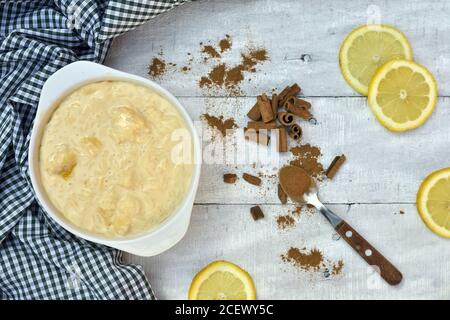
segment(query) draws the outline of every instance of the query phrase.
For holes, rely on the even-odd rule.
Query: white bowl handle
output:
[[[100,79],[106,76],[113,75],[119,75],[121,72],[99,64],[87,61],[77,61],[61,68],[48,78],[42,89],[36,117],[39,117],[43,114],[56,103],[55,97],[62,97],[67,93],[73,90],[74,86],[83,82],[88,81],[92,82],[92,78],[98,78]]]

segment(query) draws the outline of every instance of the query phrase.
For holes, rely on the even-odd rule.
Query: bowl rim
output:
[[[73,234],[87,240],[108,245],[134,243],[163,233],[184,213],[191,213],[191,209],[198,187],[201,170],[201,149],[200,140],[193,122],[187,111],[175,96],[154,81],[132,74],[121,71],[99,64],[87,61],[78,61],[67,65],[57,71],[47,79],[42,89],[38,107],[33,125],[28,151],[29,172],[34,193],[39,203],[54,221]],[[169,101],[181,115],[192,137],[193,155],[193,170],[189,187],[183,198],[171,214],[161,223],[145,232],[130,236],[116,237],[108,237],[85,230],[75,225],[62,215],[54,206],[48,198],[47,193],[40,180],[40,147],[43,129],[60,102],[72,92],[88,84],[103,81],[122,81],[134,83],[148,88]],[[71,72],[74,67],[79,68],[90,68],[89,75],[80,81],[74,80],[62,94],[53,94],[49,87],[53,78]],[[53,102],[42,112],[41,98],[47,94]]]

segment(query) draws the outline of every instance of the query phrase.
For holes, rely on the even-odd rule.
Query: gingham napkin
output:
[[[47,78],[60,68],[76,60],[86,60],[102,62],[113,38],[186,1],[182,0],[151,1],[139,0],[110,1],[104,0],[48,0],[44,1],[0,1],[0,298],[5,299],[153,299],[154,295],[141,267],[134,265],[123,265],[121,252],[77,238],[52,221],[36,202],[28,174],[27,153],[31,129],[42,86]]]

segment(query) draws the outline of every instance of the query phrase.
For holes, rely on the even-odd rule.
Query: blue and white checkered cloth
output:
[[[5,299],[154,299],[154,294],[140,266],[122,264],[120,251],[92,243],[76,237],[62,228],[48,217],[35,200],[28,173],[27,155],[31,129],[42,86],[48,77],[60,68],[76,60],[88,60],[102,63],[113,38],[178,5],[187,0],[42,0],[38,1],[0,1],[0,298]]]

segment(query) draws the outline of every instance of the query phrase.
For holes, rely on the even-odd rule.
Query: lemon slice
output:
[[[382,125],[392,131],[405,131],[414,129],[420,126],[430,117],[434,110],[437,99],[437,84],[432,74],[424,67],[411,61],[401,60],[396,60],[387,63],[379,69],[373,78],[370,84],[368,101],[371,108],[375,115]]]
[[[423,220],[430,229],[437,234],[443,237],[450,238],[450,168],[446,168],[433,173],[426,178],[422,183],[418,191],[416,204],[420,215]]]
[[[247,272],[231,262],[223,261],[216,261],[203,268],[194,278],[189,289],[188,298],[191,300],[252,300],[256,299],[256,293],[254,284],[252,278]]]
[[[384,25],[364,25],[352,31],[346,38],[342,44],[340,50],[340,66],[342,74],[349,85],[355,90],[361,94],[367,96],[368,92],[368,86],[377,69],[384,64],[389,61],[397,59],[412,60],[413,55],[411,46],[405,35],[400,31],[390,26]]]

